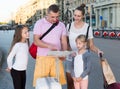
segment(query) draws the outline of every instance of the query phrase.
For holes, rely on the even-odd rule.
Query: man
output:
[[[59,17],[59,7],[57,5],[53,4],[54,5],[49,6],[49,8],[48,8],[46,17],[41,19],[37,21],[34,27],[33,33],[34,35],[34,43],[38,46],[37,53],[36,63],[35,67],[34,76],[33,86],[37,85],[36,84],[36,79],[41,77],[45,77],[49,76],[54,77],[56,76],[56,64],[55,57],[47,56],[48,51],[53,50],[67,50],[67,43],[66,32],[65,25],[61,22],[59,22],[57,26],[55,26],[42,40],[38,39],[50,28],[52,24],[57,22]],[[64,72],[62,61],[60,59],[59,67],[60,65],[60,72],[59,72],[60,74],[59,79],[61,84],[65,84],[66,82]]]

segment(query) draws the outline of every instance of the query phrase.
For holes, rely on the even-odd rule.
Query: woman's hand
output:
[[[70,54],[71,57],[75,57],[76,56],[76,52],[74,52]]]
[[[99,50],[98,51],[98,57],[102,56],[104,54],[103,51]]]

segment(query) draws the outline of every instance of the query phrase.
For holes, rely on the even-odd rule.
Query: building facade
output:
[[[120,28],[120,18],[119,20],[120,12],[120,0],[30,0],[28,3],[20,7],[17,12],[14,19],[16,24],[25,24],[25,23],[29,25],[33,25],[37,20],[45,16],[46,15],[46,11],[49,6],[50,5],[54,3],[58,4],[60,8],[61,11],[60,16],[61,16],[60,20],[64,21],[66,24],[72,21],[73,21],[73,13],[75,8],[79,6],[83,3],[86,5],[85,9],[86,13],[85,14],[85,18],[84,20],[88,23],[94,28],[114,28],[112,29]]]
[[[56,0],[30,0],[29,2],[22,6],[18,9],[14,18],[15,22],[15,23],[19,24],[23,24],[32,25],[39,19],[45,16],[46,15],[46,11],[49,6],[54,3],[56,3]]]
[[[118,29],[116,28],[120,27],[120,18],[119,20],[120,12],[120,0],[96,0],[95,4],[94,5],[96,17],[96,28],[104,27],[107,28]]]
[[[86,12],[85,17],[85,21],[90,24],[93,28],[101,28],[116,29],[120,29],[120,18],[119,20],[120,12],[120,0],[64,0],[66,4],[68,1],[69,3],[69,9],[72,13],[72,17],[70,18],[73,18],[73,12],[76,7],[81,5],[83,2],[86,6],[85,10]],[[65,7],[65,14],[66,16],[67,8],[68,8],[65,4],[64,9]]]

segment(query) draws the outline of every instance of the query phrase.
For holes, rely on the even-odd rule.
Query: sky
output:
[[[19,7],[24,4],[28,2],[29,1],[31,0],[0,0],[0,22],[5,21],[11,17],[12,17],[13,12],[15,12],[18,8]]]

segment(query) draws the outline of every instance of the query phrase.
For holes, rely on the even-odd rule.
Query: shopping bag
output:
[[[116,80],[111,68],[110,67],[110,66],[105,58],[102,60],[101,61],[102,68],[103,70],[103,74],[106,81],[108,85],[116,82]]]
[[[62,89],[62,87],[60,83],[53,77],[44,77],[42,78],[38,78],[36,81],[36,85],[35,89]]]
[[[33,42],[32,44],[29,48],[29,52],[31,56],[35,59],[36,59],[37,51],[37,47]]]

